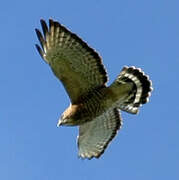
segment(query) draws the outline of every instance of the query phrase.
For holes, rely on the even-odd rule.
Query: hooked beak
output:
[[[61,126],[63,123],[61,119],[60,119],[57,124],[57,127]]]

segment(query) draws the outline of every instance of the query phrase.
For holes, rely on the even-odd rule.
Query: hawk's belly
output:
[[[109,93],[106,87],[104,88],[99,90],[95,90],[87,95],[88,96],[83,97],[81,101],[82,103],[71,105],[66,111],[70,114],[69,119],[65,124],[65,125],[69,126],[73,126],[80,125],[86,122],[91,121],[98,116],[99,116],[107,110],[107,109],[112,107],[115,106],[115,102],[111,95],[109,95]]]

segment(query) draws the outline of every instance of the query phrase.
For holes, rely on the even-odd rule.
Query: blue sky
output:
[[[113,0],[109,1],[95,0],[86,1],[80,0],[75,1],[69,0],[51,0],[25,1],[19,0],[13,1],[7,0],[2,2],[0,8],[1,30],[1,40],[0,47],[1,51],[0,70],[0,117],[1,121],[0,132],[0,179],[7,180],[37,180],[83,179],[81,180],[100,179],[144,180],[159,179],[166,180],[170,179],[175,180],[179,179],[179,123],[178,112],[179,108],[178,97],[179,85],[178,81],[179,77],[179,10],[179,0],[149,0]],[[78,159],[77,152],[76,137],[78,133],[78,128],[56,127],[57,121],[60,115],[69,104],[69,99],[63,87],[36,51],[34,44],[38,42],[34,30],[40,27],[39,19],[45,19],[54,18],[76,33],[97,50],[102,57],[110,79],[109,84],[115,79],[124,65],[140,67],[148,74],[153,82],[154,89],[149,103],[143,106],[138,116],[122,113],[124,124],[121,130],[100,159],[86,160]]]

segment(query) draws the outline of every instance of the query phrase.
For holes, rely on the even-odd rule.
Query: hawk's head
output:
[[[63,113],[60,118],[58,122],[57,127],[61,126],[62,125],[69,126],[73,126],[78,125],[77,122],[78,122],[76,118],[77,112],[77,111],[79,108],[79,106],[77,105],[70,105]]]

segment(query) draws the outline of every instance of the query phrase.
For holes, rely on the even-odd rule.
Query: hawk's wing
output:
[[[106,111],[91,121],[85,123],[79,127],[78,145],[79,151],[79,156],[83,158],[87,158],[90,159],[94,157],[99,158],[101,154],[102,154],[109,143],[114,137],[116,134],[118,129],[121,127],[122,121],[121,116],[120,118],[119,110],[112,108]]]
[[[100,56],[81,39],[76,35],[72,33],[59,23],[49,19],[49,29],[44,20],[41,20],[41,23],[44,36],[41,33],[37,28],[36,31],[37,35],[42,47],[42,50],[39,45],[36,45],[37,49],[42,57],[51,67],[54,73],[62,82],[67,91],[72,103],[74,103],[80,100],[80,97],[92,90],[104,86],[107,81],[107,74],[101,60]]]

